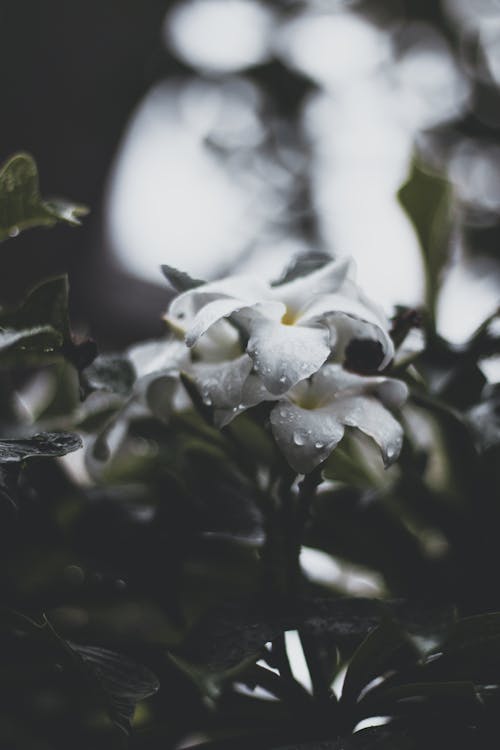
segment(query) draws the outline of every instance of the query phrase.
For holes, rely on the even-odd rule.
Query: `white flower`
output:
[[[135,370],[137,378],[134,385],[133,394],[122,411],[128,414],[136,416],[143,412],[145,406],[157,417],[167,421],[173,411],[177,411],[189,403],[183,390],[180,386],[180,372],[189,367],[189,352],[183,343],[174,339],[151,340],[128,348],[127,355]]]
[[[381,376],[376,377],[360,376],[346,371],[338,365],[326,365],[310,378],[296,385],[278,402],[271,412],[270,420],[274,437],[280,449],[293,469],[300,473],[307,473],[326,459],[342,438],[346,427],[355,427],[370,437],[379,445],[386,467],[396,460],[400,452],[403,438],[403,431],[401,426],[386,407],[396,408],[403,404],[408,394],[407,386],[401,381]]]
[[[247,338],[246,351],[253,361],[253,366],[268,391],[273,394],[282,394],[299,382],[311,376],[330,358],[340,361],[353,356],[349,348],[355,339],[368,340],[377,346],[377,355],[373,369],[382,369],[393,356],[393,347],[387,331],[387,321],[377,306],[367,299],[352,280],[352,262],[342,259],[327,264],[322,268],[289,282],[274,286],[251,277],[235,276],[199,286],[180,295],[172,302],[166,318],[172,327],[185,332],[185,341],[190,348],[196,345],[213,326],[224,318],[230,317]]]

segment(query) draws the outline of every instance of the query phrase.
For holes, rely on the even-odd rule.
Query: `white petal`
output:
[[[274,437],[280,449],[293,469],[299,473],[308,473],[318,465],[325,460],[344,435],[344,427],[329,407],[308,410],[286,401],[280,401],[272,411],[270,417]]]
[[[223,318],[228,316],[247,305],[247,302],[231,297],[224,297],[212,301],[202,307],[196,315],[192,323],[188,328],[185,339],[188,347],[192,347],[205,332],[212,326]]]
[[[225,409],[219,409],[215,415],[215,419],[218,426],[224,426],[230,423],[234,418],[248,409],[263,402],[280,400],[281,395],[272,394],[264,385],[260,379],[256,374],[251,373],[244,382],[241,395],[241,400],[237,407],[233,407]]]
[[[189,358],[189,352],[184,342],[172,339],[154,340],[135,345],[131,347],[127,350],[127,356],[132,363],[138,378],[142,377],[157,371],[171,369],[180,369],[186,364]]]
[[[381,346],[383,356],[378,366],[377,370],[383,370],[394,357],[394,345],[387,331],[381,326],[359,318],[352,317],[349,315],[340,313],[336,313],[329,316],[327,320],[330,329],[336,333],[336,343],[334,354],[337,361],[344,362],[346,357],[346,350],[352,340],[369,340],[379,342]]]
[[[341,288],[352,268],[352,260],[348,258],[343,258],[327,264],[321,268],[307,275],[273,288],[273,298],[283,302],[288,310],[297,314],[317,296],[334,292]]]
[[[220,427],[225,425],[241,411],[243,387],[253,366],[252,360],[245,354],[238,358],[227,362],[215,363],[194,363],[188,372],[199,389],[204,403],[214,407],[214,417],[216,424]]]
[[[315,403],[324,405],[332,402],[337,398],[344,398],[350,396],[375,394],[387,406],[393,408],[400,407],[408,398],[408,387],[403,381],[383,376],[374,376],[360,375],[346,370],[337,364],[326,364],[308,382],[309,390],[307,394],[298,393],[298,400],[302,397],[313,399]],[[298,384],[291,393],[295,401],[295,391],[303,384]]]
[[[208,283],[182,293],[173,299],[168,309],[167,318],[185,320],[189,325],[200,309],[209,303],[222,298],[232,298],[252,304],[258,301],[262,301],[270,298],[270,288],[268,284],[250,276],[239,275]]]
[[[256,371],[267,389],[274,394],[284,393],[298,382],[316,372],[330,355],[330,334],[326,328],[311,328],[284,325],[262,318],[254,318],[250,328],[250,336],[247,346],[247,352],[253,359]]]
[[[401,450],[403,439],[403,430],[400,424],[384,406],[375,398],[367,396],[353,396],[345,398],[340,398],[331,404],[330,409],[344,425],[357,428],[373,439],[380,448],[385,465],[388,466],[397,459]]]
[[[206,362],[220,362],[235,359],[243,353],[240,343],[240,338],[238,330],[227,321],[223,319],[214,324],[210,328],[198,341],[192,348],[192,354],[194,359]]]

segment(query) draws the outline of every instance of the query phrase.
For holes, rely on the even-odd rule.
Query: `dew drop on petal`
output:
[[[324,447],[324,443],[320,441],[316,441],[314,445],[315,448],[319,450],[323,448]]]
[[[298,446],[302,446],[304,445],[306,440],[306,436],[303,431],[299,430],[296,430],[293,434],[293,440],[294,444]]]

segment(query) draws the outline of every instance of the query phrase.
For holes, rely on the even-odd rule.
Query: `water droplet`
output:
[[[18,226],[12,226],[8,231],[9,237],[13,238],[18,236],[20,232],[20,230]]]
[[[298,430],[293,433],[293,440],[294,444],[298,446],[302,446],[305,444],[306,436],[305,436],[303,431]]]
[[[286,377],[287,376],[284,375],[280,376],[279,381],[280,383],[284,384],[286,381]]]
[[[316,441],[314,445],[315,448],[319,450],[323,448],[324,447],[324,443],[321,441]]]

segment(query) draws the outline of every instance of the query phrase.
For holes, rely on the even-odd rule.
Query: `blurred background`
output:
[[[448,181],[452,191],[452,230],[446,237],[447,267],[437,311],[438,330],[456,344],[462,342],[498,304],[500,227],[500,0],[324,0],[265,2],[254,0],[84,0],[20,0],[2,4],[0,57],[4,78],[0,141],[1,160],[18,149],[30,151],[38,161],[43,196],[60,195],[88,204],[92,211],[80,230],[60,226],[49,232],[28,232],[2,247],[1,303],[12,302],[43,276],[69,272],[75,325],[94,336],[103,348],[114,348],[163,331],[160,316],[168,301],[159,266],[164,262],[206,279],[237,268],[275,279],[294,254],[309,249],[356,257],[360,283],[390,311],[394,304],[417,305],[424,300],[424,273],[417,234],[397,195],[414,168]]]

